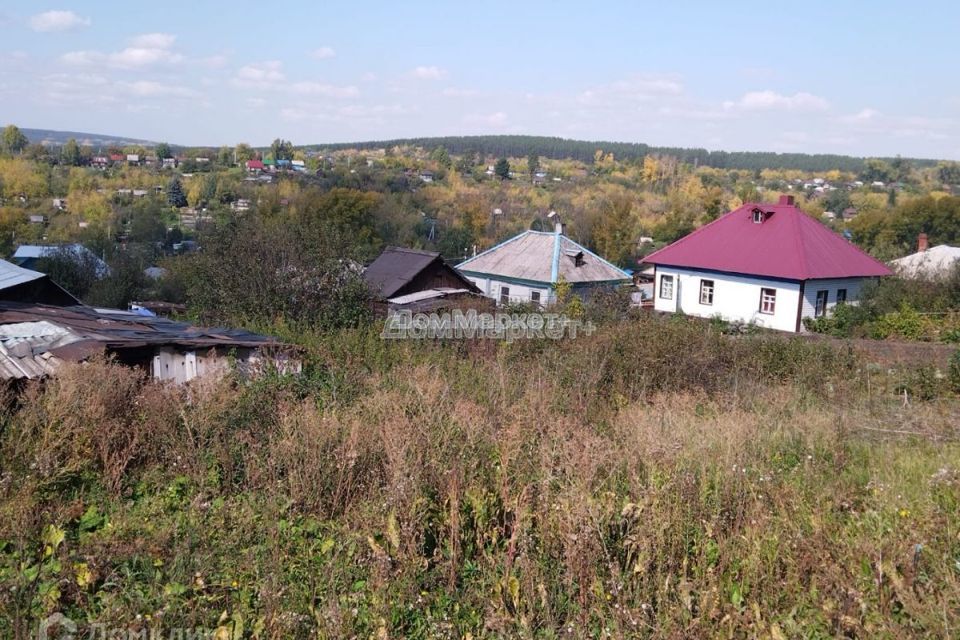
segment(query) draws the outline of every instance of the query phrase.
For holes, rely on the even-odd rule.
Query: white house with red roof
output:
[[[781,196],[777,204],[748,203],[643,259],[655,266],[654,310],[704,317],[714,317],[792,332],[803,331],[803,318],[826,316],[837,303],[856,302],[864,281],[892,274],[889,268],[796,207],[792,196]]]

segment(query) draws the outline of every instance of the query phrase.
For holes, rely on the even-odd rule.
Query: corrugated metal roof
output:
[[[891,270],[787,201],[778,204],[748,203],[708,224],[670,245],[644,258],[646,263],[797,280],[891,275]],[[763,214],[762,222],[754,222],[754,213],[757,209]]]
[[[35,379],[50,374],[62,362],[51,351],[82,339],[69,330],[46,321],[39,321],[0,325],[0,379],[19,379],[24,378]]]
[[[0,378],[34,378],[49,375],[62,360],[80,360],[97,351],[126,349],[147,346],[168,346],[188,349],[289,347],[269,337],[238,329],[196,327],[189,324],[158,317],[145,317],[117,309],[96,309],[84,306],[61,307],[0,301]]]
[[[553,232],[544,232],[528,230],[458,265],[458,269],[471,275],[503,277],[553,284],[561,278],[572,284],[585,284],[595,282],[611,282],[630,281],[630,275],[593,253],[567,236]]]

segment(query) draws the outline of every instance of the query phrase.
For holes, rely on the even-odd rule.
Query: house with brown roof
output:
[[[448,302],[465,297],[477,296],[481,292],[471,281],[450,265],[436,252],[391,246],[386,248],[364,271],[365,282],[376,300],[387,305],[390,310],[401,308],[421,310],[442,306]]]

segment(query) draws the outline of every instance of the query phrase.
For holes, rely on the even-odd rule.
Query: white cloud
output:
[[[140,68],[157,64],[173,64],[181,62],[185,59],[183,55],[170,50],[177,36],[164,33],[150,33],[136,36],[130,39],[130,46],[120,51],[109,53],[94,51],[81,51],[69,52],[61,56],[61,61],[68,64],[81,66],[100,65],[121,69],[129,69]]]
[[[279,61],[267,61],[245,65],[239,69],[234,80],[234,84],[245,87],[256,87],[263,88],[285,81],[285,76],[282,70],[282,63]]]
[[[327,59],[335,57],[336,53],[332,47],[327,46],[323,46],[316,49],[311,52],[312,57],[319,59]]]
[[[120,83],[119,87],[134,95],[142,97],[177,97],[186,98],[195,97],[199,95],[195,90],[181,86],[169,85],[153,81],[137,81],[130,83]]]
[[[136,36],[130,39],[130,43],[132,47],[151,49],[167,49],[171,47],[176,40],[176,36],[168,33],[149,33]]]
[[[443,89],[442,94],[447,97],[460,98],[475,97],[479,95],[479,91],[471,89],[450,88]]]
[[[82,18],[72,11],[52,10],[31,16],[29,20],[30,27],[35,31],[40,32],[60,32],[90,26],[91,22],[90,18]]]
[[[635,76],[609,84],[589,88],[581,92],[577,97],[577,102],[585,106],[620,108],[627,108],[637,103],[664,99],[679,96],[684,92],[683,84],[674,77],[649,74]]]
[[[470,124],[481,125],[494,128],[501,128],[507,124],[508,120],[508,115],[504,112],[499,111],[489,114],[475,114],[464,116],[464,122]]]
[[[319,95],[336,98],[344,98],[355,97],[359,95],[359,91],[357,87],[353,86],[337,86],[310,81],[301,81],[290,84],[288,88],[294,93],[306,95]]]
[[[862,124],[876,121],[882,114],[877,110],[872,108],[865,108],[854,114],[842,117],[840,121],[852,124]]]
[[[435,80],[443,78],[447,75],[446,71],[436,66],[419,66],[411,71],[411,75],[415,78],[425,80]]]
[[[211,69],[218,69],[224,67],[228,63],[229,57],[223,54],[216,54],[200,59],[198,62],[204,66]]]
[[[726,101],[723,106],[728,109],[739,109],[751,111],[823,111],[829,108],[829,104],[824,98],[805,92],[799,92],[792,95],[784,95],[771,90],[747,92],[737,101]]]

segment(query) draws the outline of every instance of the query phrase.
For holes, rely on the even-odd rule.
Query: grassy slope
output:
[[[926,372],[876,372],[832,345],[724,337],[692,322],[645,319],[564,343],[437,345],[382,342],[374,332],[301,337],[311,351],[311,371],[304,381],[268,380],[239,389],[221,383],[189,393],[138,385],[130,371],[105,365],[79,368],[29,395],[22,408],[6,417],[0,447],[4,468],[0,486],[0,636],[35,627],[27,620],[60,609],[78,620],[132,629],[231,626],[255,637],[763,637],[950,637],[960,628],[960,457],[955,399],[945,396],[944,382]]]

